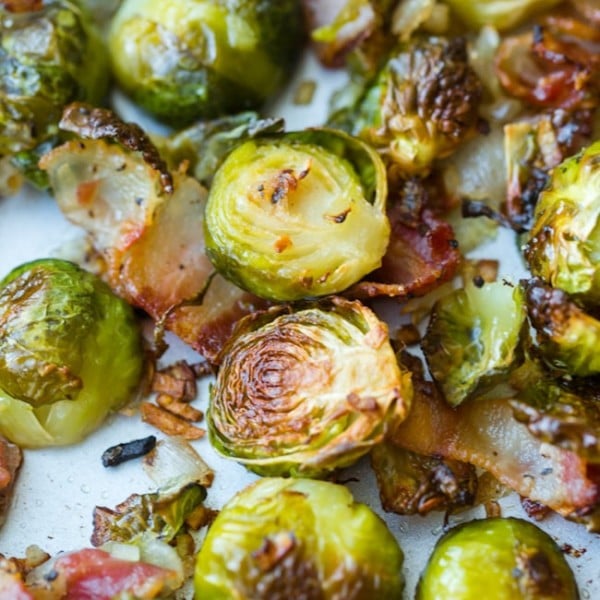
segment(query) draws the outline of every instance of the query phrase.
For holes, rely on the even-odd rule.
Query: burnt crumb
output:
[[[561,551],[566,554],[575,558],[579,558],[587,552],[587,548],[574,548],[571,544],[566,543],[561,546]]]
[[[481,275],[477,275],[472,279],[473,283],[477,288],[481,288],[485,285],[485,281],[483,277]]]
[[[156,437],[152,435],[145,438],[139,439],[124,443],[118,444],[107,449],[102,455],[102,463],[104,467],[116,466],[122,463],[145,455],[155,448],[156,444]]]

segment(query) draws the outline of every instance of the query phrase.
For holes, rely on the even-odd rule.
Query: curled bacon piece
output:
[[[586,22],[578,15],[564,12],[547,16],[531,31],[510,36],[504,39],[498,50],[495,61],[495,68],[501,84],[508,93],[540,108],[589,109],[598,105],[598,87],[600,83],[600,28]]]
[[[380,296],[408,298],[423,295],[452,278],[457,271],[462,258],[451,226],[437,216],[429,209],[423,209],[417,222],[408,223],[400,205],[396,204],[387,210],[392,230],[389,245],[380,268],[369,275],[369,280],[360,282],[348,290],[347,295],[358,298],[370,298]]]
[[[600,527],[600,474],[594,465],[578,454],[544,442],[531,435],[525,426],[515,420],[509,398],[483,399],[466,402],[457,409],[450,408],[441,397],[433,385],[415,376],[413,383],[415,390],[412,409],[408,417],[393,434],[392,441],[403,448],[423,454],[467,462],[488,471],[502,483],[524,496],[551,508],[565,517],[577,520],[585,520],[590,528],[596,530]]]

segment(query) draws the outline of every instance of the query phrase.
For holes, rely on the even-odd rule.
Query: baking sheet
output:
[[[138,415],[128,416],[119,414],[111,418],[102,428],[80,444],[70,447],[27,451],[8,521],[0,532],[0,552],[8,555],[23,556],[27,545],[36,544],[51,554],[90,546],[93,507],[97,505],[113,507],[132,493],[145,493],[155,487],[136,460],[108,470],[102,466],[100,456],[108,446],[154,433],[160,440],[163,435],[141,421]],[[68,257],[74,253],[81,236],[80,230],[65,221],[51,198],[27,188],[16,197],[0,200],[0,277],[23,261],[50,256]],[[370,505],[386,520],[391,530],[397,537],[405,553],[406,598],[411,598],[420,572],[444,526],[443,516],[405,517],[384,514],[381,509],[375,481],[366,459],[342,475],[357,499]],[[288,131],[321,124],[325,118],[330,93],[346,83],[343,72],[323,71],[312,54],[306,53],[295,78],[279,102],[270,109],[271,114],[285,117]],[[600,536],[587,533],[583,526],[568,522],[557,516],[551,516],[538,525],[553,535],[559,545],[573,548],[574,552],[567,553],[567,559],[574,570],[583,598],[600,598]],[[235,462],[223,459],[213,452],[206,439],[193,444],[205,460],[216,472],[215,482],[209,490],[207,504],[218,509],[237,491],[257,478]],[[473,256],[491,258],[502,257],[500,275],[512,278],[519,277],[522,269],[512,234],[502,230],[495,241],[477,251]],[[172,336],[167,338],[171,347],[160,363],[167,365],[178,359],[198,361],[200,357]],[[306,80],[318,81],[313,103],[303,106],[294,105],[293,100],[299,86]],[[121,96],[116,95],[114,104],[126,119],[141,121],[146,128],[155,126],[146,120]],[[527,518],[521,508],[518,496],[513,494],[501,500],[503,515]],[[450,525],[484,515],[481,508],[450,517]],[[208,396],[205,381],[194,404],[205,411]]]

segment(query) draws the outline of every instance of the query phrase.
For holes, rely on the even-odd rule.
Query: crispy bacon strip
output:
[[[488,471],[500,481],[523,496],[547,506],[564,516],[577,520],[597,516],[600,503],[600,474],[582,457],[574,453],[543,442],[533,437],[525,426],[515,421],[509,398],[477,400],[465,403],[457,409],[449,408],[430,382],[419,381],[418,377],[414,380],[415,390],[412,409],[408,417],[393,434],[393,442],[413,452],[467,462]],[[593,529],[600,525],[595,518],[595,523],[588,523]]]
[[[127,129],[106,111],[82,111],[79,105],[67,109],[65,118],[71,131],[96,138],[114,134],[119,145],[102,139],[72,140],[46,154],[39,163],[47,171],[58,204],[66,217],[89,232],[95,250],[101,255],[104,267],[103,276],[113,290],[133,305],[142,309],[209,359],[215,358],[237,320],[263,302],[214,275],[214,270],[205,253],[203,233],[204,210],[207,192],[196,180],[181,173],[172,174],[172,193],[166,193],[164,172],[147,140],[135,141],[136,129]],[[121,145],[123,135],[127,136],[127,149]]]
[[[400,297],[404,298],[423,295],[452,278],[456,273],[461,261],[461,255],[456,242],[452,228],[449,224],[439,218],[429,209],[422,210],[419,223],[410,225],[405,222],[400,206],[396,205],[387,211],[392,230],[389,246],[382,260],[382,267],[369,275],[369,281],[360,282],[351,288],[346,294],[359,298],[370,298],[379,296]]]

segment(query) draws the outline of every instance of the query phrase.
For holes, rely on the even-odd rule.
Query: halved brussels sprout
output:
[[[242,491],[225,506],[211,527],[197,558],[195,573],[195,597],[200,599],[271,600],[278,598],[305,598],[325,600],[401,600],[404,584],[402,573],[403,554],[397,542],[382,520],[364,504],[355,503],[349,490],[343,486],[325,482],[302,479],[264,478]]]
[[[108,83],[107,54],[87,12],[78,3],[67,0],[48,0],[44,2],[22,3],[27,9],[11,10],[8,3],[0,3],[0,156],[21,153],[21,162],[25,161],[26,153],[58,133],[58,125],[64,105],[73,100],[84,100],[94,104],[100,103],[106,93]]]
[[[302,47],[303,23],[299,0],[166,0],[125,0],[112,20],[109,43],[114,74],[119,83],[135,102],[161,119],[173,124],[185,124],[199,118],[207,118],[259,107],[282,87],[289,75]]]
[[[469,64],[466,43],[463,38],[446,39],[441,37],[415,39],[400,46],[391,56],[374,83],[366,92],[355,111],[350,111],[351,131],[380,150],[388,161],[397,165],[408,175],[429,173],[434,160],[448,156],[466,139],[475,133],[480,120],[478,110],[483,88],[475,72]]]
[[[254,471],[266,475],[322,476],[336,468],[348,466],[382,440],[389,427],[406,417],[412,390],[409,373],[401,371],[389,341],[386,325],[360,303],[334,297],[326,302],[293,308],[282,306],[247,317],[240,322],[222,353],[223,359],[211,396],[208,414],[209,435],[214,447],[221,453],[242,463]]]
[[[547,363],[554,368],[573,375],[583,377],[600,374],[600,321],[585,312],[570,299],[562,290],[554,289],[537,280],[530,280],[526,286],[527,306],[531,323],[536,332],[536,348]]]
[[[114,294],[99,278],[71,263],[55,259],[42,259],[17,267],[0,282],[0,433],[21,446],[30,447],[67,444],[77,441],[99,426],[109,412],[122,406],[138,385],[143,365],[143,355],[140,331],[131,308]]]
[[[506,29],[518,25],[537,12],[545,10],[561,2],[563,0],[442,0],[447,4],[459,15],[462,20],[472,28],[478,28],[486,25],[490,25],[497,29]]]
[[[540,194],[534,214],[534,220],[525,252],[532,274],[539,277],[553,287],[559,288],[585,302],[599,303],[600,296],[600,142],[595,142],[585,150],[565,160],[553,170],[548,185]]]
[[[286,301],[337,293],[345,289],[379,266],[389,240],[390,228],[385,209],[387,190],[385,168],[376,152],[361,141],[334,130],[317,129],[249,140],[236,148],[222,164],[213,181],[206,210],[205,231],[207,253],[218,270],[239,286],[265,298]]]
[[[452,529],[439,540],[419,581],[416,596],[416,600],[517,600],[577,600],[579,596],[574,576],[561,551],[552,538],[532,523],[517,518],[492,518],[472,521]]]
[[[499,381],[519,359],[519,344],[525,321],[525,307],[522,289],[499,282],[488,283],[480,287],[470,282],[462,289],[456,290],[436,302],[426,334],[422,341],[422,347],[433,378],[440,387],[449,404],[456,406],[473,395],[479,394]]]

